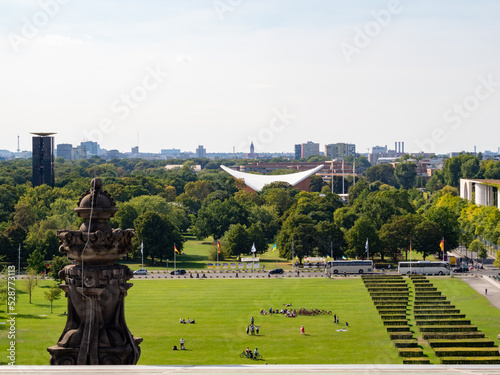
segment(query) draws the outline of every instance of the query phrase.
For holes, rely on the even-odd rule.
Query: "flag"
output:
[[[217,241],[217,249],[218,253],[221,253],[221,246],[219,241]]]
[[[368,239],[367,237],[365,247],[365,252],[368,253],[369,248],[369,244]]]
[[[342,256],[342,259],[346,260],[348,259],[344,256]]]
[[[444,237],[440,243],[440,247],[442,252],[444,252]]]
[[[255,243],[253,243],[251,250],[252,253],[255,253],[256,251]]]
[[[327,255],[327,259],[330,259],[330,255]]]
[[[142,255],[143,253],[143,241],[141,241],[141,249],[140,250]]]
[[[175,253],[180,254],[179,250],[177,249],[175,243],[174,245],[174,249]]]
[[[272,248],[272,252],[273,251],[277,248],[277,244],[275,243]]]

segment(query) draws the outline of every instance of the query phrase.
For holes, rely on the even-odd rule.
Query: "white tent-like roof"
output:
[[[249,187],[256,191],[261,191],[264,186],[269,184],[273,182],[286,182],[293,186],[294,186],[311,176],[324,167],[324,165],[321,165],[313,169],[301,172],[291,174],[279,175],[259,175],[236,171],[229,168],[225,166],[221,165],[220,167],[225,171],[235,178],[244,180],[245,184]]]

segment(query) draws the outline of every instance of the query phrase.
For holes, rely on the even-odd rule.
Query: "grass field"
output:
[[[252,350],[257,346],[264,359],[260,363],[297,364],[402,364],[387,334],[380,318],[360,278],[334,279],[212,279],[136,280],[126,299],[126,319],[132,334],[144,338],[139,364],[147,365],[230,364],[253,364],[258,363],[238,356],[248,345]],[[26,293],[18,291],[17,352],[17,365],[47,365],[49,356],[45,348],[56,344],[65,324],[66,301],[64,297],[54,303],[54,313],[50,314],[50,304],[43,297],[43,292],[50,282],[45,280],[35,289],[31,306]],[[499,310],[491,306],[487,300],[457,278],[440,278],[432,280],[489,338],[494,339],[500,329]],[[279,314],[261,316],[260,309],[279,308],[290,302],[294,308],[315,308],[329,310],[339,315],[341,324],[336,326],[331,315],[288,317]],[[260,326],[260,336],[248,336],[244,330],[253,315],[256,325]],[[7,344],[5,325],[1,325],[0,337],[2,352]],[[186,351],[171,351],[173,345],[178,345],[181,337],[186,340]],[[196,324],[179,324],[180,317],[196,319]],[[348,320],[348,332],[337,332]],[[304,325],[306,335],[300,335],[300,325]],[[0,321],[5,321],[5,314],[2,309]],[[0,364],[5,364],[5,359],[0,356]]]

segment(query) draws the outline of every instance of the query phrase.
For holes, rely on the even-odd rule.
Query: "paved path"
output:
[[[465,276],[460,278],[468,284],[479,293],[484,296],[496,307],[500,310],[500,283],[497,281],[487,276],[482,277],[480,276]],[[484,292],[487,288],[487,293]]]

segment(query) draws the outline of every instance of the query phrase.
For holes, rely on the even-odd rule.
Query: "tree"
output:
[[[314,175],[310,177],[310,182],[309,191],[312,192],[320,192],[324,184],[324,182],[321,176],[315,175]]]
[[[480,258],[481,259],[483,264],[484,264],[484,259],[486,259],[488,255],[487,250],[483,242],[478,239],[474,239],[469,246],[469,250],[472,252],[476,252],[479,259]]]
[[[67,265],[71,264],[71,263],[66,256],[54,256],[50,262],[49,261],[50,266],[50,270],[49,274],[53,279],[58,281],[62,281],[62,280],[59,275],[59,272]]]
[[[344,238],[344,234],[339,226],[329,221],[321,221],[316,225],[317,237],[317,252],[323,256],[328,256],[332,255],[332,258],[335,259],[339,258],[343,254],[343,250],[346,244]],[[333,255],[331,254],[333,251]]]
[[[294,257],[298,257],[300,264],[304,257],[312,254],[317,245],[317,235],[314,221],[308,216],[300,214],[298,215],[290,215],[284,223],[277,237],[277,243],[281,257],[291,260]],[[293,248],[293,256],[292,253],[292,246]]]
[[[212,235],[215,241],[216,240],[220,239],[228,229],[231,224],[247,224],[248,213],[246,209],[241,206],[235,199],[231,197],[223,202],[217,200],[206,206],[204,206],[199,210],[198,215],[194,223],[194,231],[198,239],[202,239]]]
[[[495,266],[500,269],[500,251],[497,251],[495,260],[494,261],[494,266]]]
[[[38,274],[32,269],[28,269],[28,273],[23,281],[24,287],[25,285],[26,290],[29,294],[29,302],[31,305],[32,301],[32,292],[36,286],[37,284]]]
[[[363,259],[368,256],[365,247],[368,238],[368,242],[370,255],[377,253],[381,253],[383,246],[376,231],[374,224],[368,218],[360,217],[354,224],[354,226],[346,233],[345,238],[348,246],[347,255],[353,258],[358,257]]]
[[[184,237],[180,233],[175,225],[164,215],[153,212],[146,212],[137,218],[134,223],[138,237],[143,243],[144,247],[144,254],[151,257],[153,264],[155,258],[159,258],[161,263],[164,258],[173,258],[174,254],[174,243],[179,251],[183,248]]]
[[[403,216],[394,216],[391,220],[382,226],[379,232],[379,237],[383,244],[382,259],[384,255],[390,256],[393,262],[396,262],[402,250],[408,250],[415,226],[417,225],[418,219],[417,215],[407,215]]]
[[[366,177],[369,183],[373,183],[377,181],[381,181],[384,185],[385,184],[393,186],[397,186],[397,182],[395,176],[395,168],[390,164],[378,164],[368,168],[365,173],[366,173]]]
[[[222,240],[225,249],[229,256],[236,256],[242,253],[246,253],[250,252],[251,244],[252,244],[246,226],[239,224],[232,224],[226,232]]]
[[[425,220],[415,226],[413,239],[412,244],[412,249],[422,254],[424,260],[429,255],[438,253],[441,251],[439,245],[442,238],[441,236],[441,232],[438,225],[434,222],[429,220]]]
[[[51,285],[49,289],[50,290],[44,291],[45,300],[46,299],[51,302],[50,303],[51,309],[51,313],[53,313],[53,301],[56,300],[60,299],[62,290],[57,286],[59,285]]]
[[[410,189],[415,187],[416,179],[416,164],[412,162],[406,162],[397,164],[395,171],[395,177],[399,184],[403,189]]]
[[[44,272],[46,268],[46,264],[44,260],[43,256],[39,250],[34,250],[29,257],[27,261],[28,263],[28,269],[31,270],[37,274],[40,274]]]
[[[451,208],[444,206],[432,206],[425,215],[427,219],[436,223],[440,231],[442,239],[444,237],[445,251],[450,251],[456,248],[459,244],[460,234],[458,218]]]

